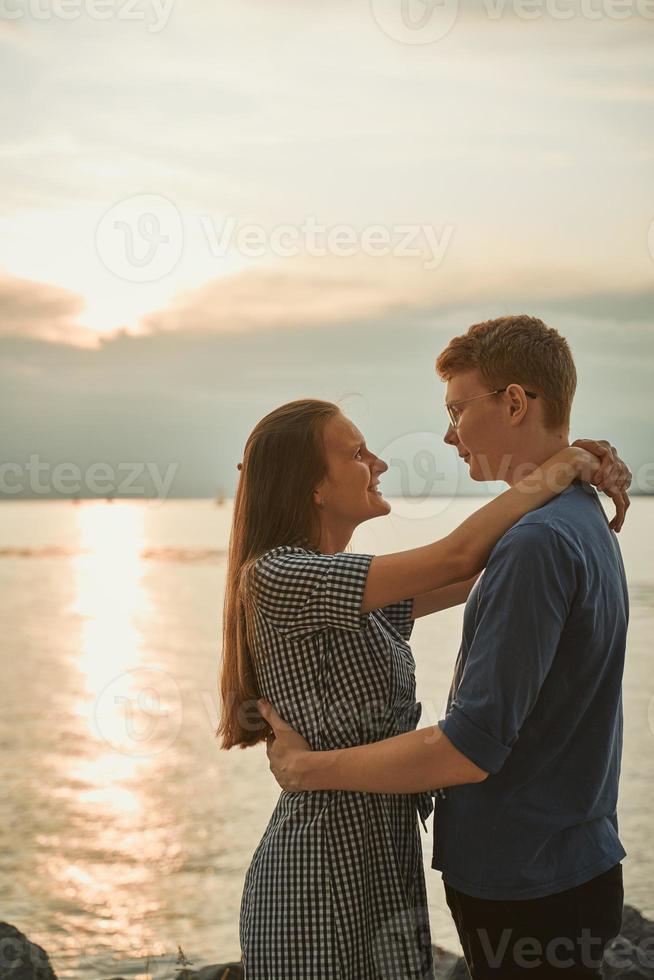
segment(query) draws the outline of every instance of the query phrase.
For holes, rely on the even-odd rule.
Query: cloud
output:
[[[588,324],[607,320],[623,326],[634,324],[648,327],[641,335],[642,340],[650,341],[654,317],[654,289],[645,289],[632,291],[620,290],[600,292],[583,292],[575,296],[551,297],[548,301],[548,308],[561,312],[578,314],[586,319]]]
[[[520,296],[526,309],[542,303],[553,309],[601,319],[612,317],[634,320],[648,319],[653,295],[647,288],[625,288],[621,277],[604,276],[605,292],[598,291],[598,277],[572,265],[540,264],[531,253],[524,261],[506,262],[502,272],[497,265],[485,270],[482,261],[463,262],[460,256],[446,257],[442,268],[425,271],[423,259],[374,258],[328,259],[280,263],[276,266],[249,269],[228,277],[214,279],[193,290],[178,295],[168,307],[145,315],[139,322],[140,333],[181,332],[228,333],[286,328],[317,328],[357,322],[362,326],[402,311],[421,318],[449,309],[482,303],[505,309]]]
[[[16,335],[87,346],[92,340],[91,333],[76,321],[86,304],[81,296],[58,286],[0,274],[0,335]]]
[[[358,319],[369,320],[396,306],[415,306],[425,295],[425,286],[411,299],[407,287],[407,274],[384,275],[382,268],[363,267],[355,262],[345,264],[316,262],[303,265],[250,269],[227,278],[214,279],[197,289],[179,295],[168,308],[147,315],[141,319],[140,326],[145,332],[180,331],[196,331],[227,332],[288,327],[308,327],[341,323]],[[419,270],[413,269],[408,277],[419,278]],[[388,266],[385,262],[382,267],[388,272]]]
[[[0,336],[0,386],[4,410],[13,420],[0,434],[0,458],[24,463],[32,452],[53,464],[68,460],[84,467],[102,459],[115,467],[133,461],[153,461],[164,471],[171,462],[177,464],[172,494],[182,496],[211,495],[219,487],[231,494],[245,439],[255,422],[274,406],[294,398],[315,396],[341,402],[379,452],[407,433],[431,432],[440,451],[444,415],[441,386],[434,372],[434,359],[449,339],[475,321],[509,312],[528,312],[542,317],[570,339],[581,381],[575,402],[574,434],[611,439],[635,472],[649,458],[654,439],[651,417],[651,378],[654,367],[654,325],[646,310],[654,308],[654,292],[629,296],[593,294],[537,300],[522,293],[508,293],[502,299],[438,308],[396,309],[366,320],[332,320],[310,329],[259,326],[240,331],[171,329],[140,336],[125,333],[103,339],[95,350],[19,336]]]
[[[26,48],[31,47],[31,42],[28,36],[24,30],[16,20],[8,20],[4,19],[0,21],[0,44],[7,47]]]

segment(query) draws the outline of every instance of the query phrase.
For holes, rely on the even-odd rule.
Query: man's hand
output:
[[[275,733],[267,738],[267,750],[271,771],[282,788],[290,792],[319,791],[323,790],[374,793],[410,794],[431,791],[442,787],[481,782],[489,775],[459,751],[437,725],[411,731],[376,742],[339,749],[312,751],[305,739],[282,720],[270,703],[262,699],[257,703],[260,712]]]
[[[289,792],[303,791],[311,788],[302,784],[302,760],[312,751],[307,741],[290,727],[278,714],[268,701],[261,699],[256,703],[260,713],[273,730],[273,734],[267,736],[266,743],[270,769],[281,788]]]
[[[615,447],[605,440],[597,440],[579,439],[571,444],[588,451],[600,459],[601,463],[600,468],[590,481],[598,490],[606,493],[614,502],[616,509],[616,515],[609,524],[612,529],[619,532],[624,522],[626,512],[630,504],[628,492],[632,479],[632,473],[619,456]]]

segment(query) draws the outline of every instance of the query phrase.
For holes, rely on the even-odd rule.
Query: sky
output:
[[[528,311],[561,330],[571,342],[580,377],[572,434],[611,439],[629,463],[642,489],[652,489],[654,326],[654,0],[332,0],[255,0],[241,6],[217,0],[2,0],[0,27],[1,140],[0,145],[0,402],[5,420],[0,439],[0,497],[92,495],[89,467],[104,466],[107,494],[131,496],[142,478],[146,496],[165,484],[169,496],[231,495],[246,435],[259,418],[284,400],[315,395],[342,403],[375,450],[409,458],[417,481],[435,492],[473,489],[440,440],[445,426],[442,388],[433,361],[448,339],[479,319]],[[387,492],[402,490],[400,466],[388,474]],[[125,486],[125,474],[139,463],[143,474]],[[423,453],[434,473],[421,478]]]

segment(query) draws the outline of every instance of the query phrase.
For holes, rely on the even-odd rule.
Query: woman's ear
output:
[[[328,477],[324,476],[314,488],[312,496],[314,504],[318,507],[324,507],[329,491],[329,484]]]

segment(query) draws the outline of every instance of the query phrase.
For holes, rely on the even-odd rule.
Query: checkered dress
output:
[[[434,807],[431,793],[407,795],[338,791],[282,792],[246,874],[241,904],[240,937],[246,980],[426,980],[434,977],[418,815],[423,823]],[[260,690],[288,723],[303,735],[315,751],[375,742],[416,728],[422,707],[415,699],[415,667],[408,641],[413,625],[410,599],[363,615],[359,612],[372,554],[324,555],[302,547],[282,546],[267,552],[256,564],[257,608],[252,647]]]

